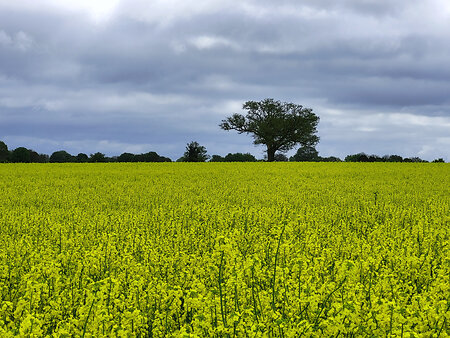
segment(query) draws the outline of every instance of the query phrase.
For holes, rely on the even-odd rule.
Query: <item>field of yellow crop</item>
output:
[[[339,336],[386,337],[447,337],[450,333],[450,164],[358,163],[208,163],[112,164],[1,164],[0,170],[0,336],[59,337],[260,337]]]

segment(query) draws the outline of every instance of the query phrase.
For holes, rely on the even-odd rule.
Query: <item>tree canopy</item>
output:
[[[0,162],[6,162],[9,156],[9,151],[7,145],[2,141],[0,141]]]
[[[236,130],[239,134],[243,133],[252,134],[255,145],[262,144],[267,147],[267,161],[275,161],[275,154],[277,151],[284,152],[290,150],[297,144],[304,146],[313,146],[318,143],[319,138],[316,134],[319,117],[313,113],[311,108],[305,108],[301,105],[278,101],[269,98],[261,101],[248,101],[244,103],[243,109],[247,110],[246,116],[236,113],[221,122],[220,127],[225,130]]]
[[[18,147],[11,152],[10,157],[10,161],[14,163],[30,163],[31,161],[31,154],[30,150],[24,147]]]
[[[192,141],[186,145],[186,149],[184,154],[182,158],[178,160],[185,162],[204,162],[210,157],[207,155],[207,151],[205,147],[200,145],[197,141]]]
[[[248,153],[229,153],[225,156],[224,161],[227,162],[256,162],[257,160],[252,154]]]
[[[63,150],[61,150],[52,153],[49,159],[49,162],[54,163],[58,163],[73,162],[76,160],[75,159],[72,155],[67,152]]]
[[[76,161],[79,163],[85,163],[89,161],[89,158],[87,154],[83,153],[78,153],[78,155],[76,157]]]
[[[105,154],[104,154],[100,152],[96,152],[96,153],[90,155],[89,160],[91,162],[95,163],[99,162],[99,163],[103,162],[107,162],[107,158],[106,158]]]
[[[252,154],[248,153],[229,153],[224,157],[223,157],[219,155],[212,155],[211,160],[210,158],[209,162],[256,162],[257,160]]]
[[[297,151],[296,154],[291,157],[289,161],[302,161],[300,162],[306,161],[304,162],[318,161],[319,159],[319,154],[315,147],[310,145],[300,147]]]

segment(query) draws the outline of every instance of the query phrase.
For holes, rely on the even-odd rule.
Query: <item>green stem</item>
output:
[[[345,277],[339,285],[328,295],[323,303],[323,305],[320,311],[317,315],[314,322],[314,327],[316,330],[319,320],[319,318],[324,309],[326,304],[331,297],[338,289],[342,287],[342,286],[346,280],[347,277]]]
[[[272,292],[272,309],[275,310],[275,300],[276,296],[275,292],[276,280],[276,273],[277,263],[279,252],[281,242],[286,226],[286,222],[284,222],[283,228],[279,238],[276,252],[275,256],[274,269],[273,275]]]
[[[89,318],[94,304],[95,302],[95,297],[92,302],[87,316],[83,327],[83,331],[82,338],[84,338],[85,337],[86,329],[88,321]]]
[[[224,253],[222,250],[221,254],[221,258],[219,268],[219,289],[220,301],[221,313],[224,326],[227,327],[226,314],[224,311],[223,298],[222,286],[223,276],[223,265]]]

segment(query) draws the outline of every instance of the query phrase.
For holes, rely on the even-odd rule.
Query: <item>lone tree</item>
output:
[[[180,159],[184,162],[204,162],[210,157],[207,155],[207,151],[205,147],[198,144],[200,143],[193,141],[189,143],[188,143],[183,157]]]
[[[255,145],[262,144],[266,145],[267,149],[267,160],[270,162],[275,160],[276,151],[285,152],[291,149],[297,144],[304,146],[315,146],[318,142],[320,138],[316,135],[319,117],[314,114],[310,108],[303,108],[303,106],[292,103],[281,102],[273,99],[266,99],[258,102],[254,101],[248,101],[244,103],[243,109],[247,110],[246,116],[236,113],[221,122],[220,127],[225,130],[235,130],[239,133],[245,133],[253,135]]]

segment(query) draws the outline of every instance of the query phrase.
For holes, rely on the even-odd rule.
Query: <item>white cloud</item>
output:
[[[436,116],[427,116],[414,114],[404,113],[392,113],[390,114],[386,114],[383,120],[385,120],[387,123],[402,127],[430,127],[434,129],[450,130],[450,117]]]
[[[234,49],[239,49],[239,46],[234,42],[228,39],[221,37],[215,36],[201,35],[203,36],[199,36],[189,39],[190,44],[201,50],[206,49],[210,49],[220,47],[230,47]]]
[[[154,0],[150,1],[146,0],[128,0],[119,2],[117,11],[118,15],[144,22],[157,23],[166,26],[176,23],[179,20],[184,20],[197,15],[212,13],[220,15],[220,11],[225,10],[228,8],[232,8],[236,5],[233,3],[221,0],[187,0],[183,1],[175,0]]]
[[[41,0],[37,1],[33,0],[13,0],[15,1],[2,0],[0,3],[0,8],[6,8],[30,11],[55,11],[68,14],[77,13],[85,14],[87,16],[94,22],[100,23],[109,19],[113,14],[120,0]]]

